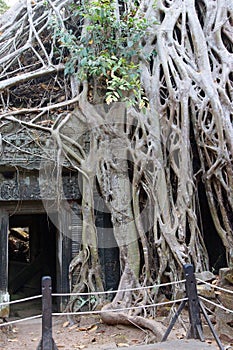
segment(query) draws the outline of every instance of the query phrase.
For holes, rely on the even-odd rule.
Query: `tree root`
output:
[[[103,307],[101,311],[105,311],[104,312],[100,313],[102,321],[107,324],[112,325],[118,325],[120,324],[125,325],[129,325],[150,330],[155,336],[156,337],[156,341],[160,342],[166,330],[166,327],[161,324],[160,322],[150,319],[145,318],[141,316],[131,315],[128,314],[123,312],[117,312],[117,310],[112,311],[109,304]],[[108,310],[109,310],[109,312],[105,312]]]

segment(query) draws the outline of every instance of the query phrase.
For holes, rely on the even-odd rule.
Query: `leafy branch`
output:
[[[8,5],[6,4],[4,0],[0,0],[0,15],[7,11],[7,9],[9,9]]]
[[[72,29],[65,27],[60,27],[59,22],[55,19],[53,26],[56,45],[66,62],[65,67],[65,74],[69,75],[76,74],[78,79],[81,81],[87,80],[89,83],[96,82],[101,89],[102,93],[107,104],[119,101],[124,101],[141,109],[148,106],[148,100],[145,95],[140,79],[140,64],[139,57],[143,55],[142,44],[142,40],[145,36],[148,29],[152,23],[141,15],[140,17],[135,10],[130,8],[117,15],[114,6],[114,2],[104,1],[85,1],[82,5],[72,4],[72,11],[73,15],[81,25],[82,29],[78,34]],[[123,4],[127,7],[127,0],[123,0]]]

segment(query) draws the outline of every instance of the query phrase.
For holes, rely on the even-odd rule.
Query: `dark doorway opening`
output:
[[[116,290],[118,287],[120,279],[120,272],[119,249],[113,233],[113,231],[110,213],[104,212],[106,213],[98,212],[96,210],[96,223],[98,238],[99,249],[98,249],[100,260],[100,264],[101,264],[105,290]]]
[[[51,287],[54,293],[56,289],[56,229],[45,213],[36,215],[14,215],[9,218],[9,247],[8,251],[9,273],[9,291],[12,299],[17,299],[41,294],[41,280],[42,276],[48,275],[52,277],[53,286]]]
[[[190,140],[192,149],[193,163],[193,171],[195,175],[197,182],[197,193],[198,223],[200,228],[203,235],[204,242],[207,250],[209,261],[209,268],[213,273],[218,274],[219,270],[220,269],[227,266],[226,254],[226,250],[219,236],[214,224],[209,205],[206,193],[205,185],[202,178],[202,174],[200,171],[202,167],[194,131],[195,127],[191,123],[190,132]],[[190,115],[192,115],[192,111],[190,106]]]
[[[198,187],[198,192],[200,208],[200,224],[204,233],[204,240],[207,250],[209,257],[210,270],[214,273],[218,274],[220,268],[227,267],[226,255],[226,251],[224,246],[216,230],[210,211],[204,185],[201,181]]]

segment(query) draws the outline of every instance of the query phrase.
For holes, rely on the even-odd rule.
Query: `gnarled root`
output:
[[[163,334],[165,333],[166,327],[157,321],[145,318],[141,316],[131,315],[128,314],[124,312],[117,312],[117,310],[115,310],[111,309],[111,304],[108,304],[103,307],[101,311],[101,318],[104,323],[111,325],[123,324],[124,325],[133,325],[140,328],[144,328],[150,330],[155,336],[157,341],[161,341]]]

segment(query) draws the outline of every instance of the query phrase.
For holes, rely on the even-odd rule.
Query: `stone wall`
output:
[[[17,171],[11,171],[11,172],[2,170],[0,173],[0,201],[37,200],[45,199],[50,200],[54,200],[57,196],[57,190],[56,185],[47,179],[39,179],[39,173],[34,171],[26,171],[17,169]],[[74,173],[69,173],[62,176],[62,185],[63,189],[62,198],[65,199],[79,199],[81,196],[79,189],[78,179],[78,175]]]

